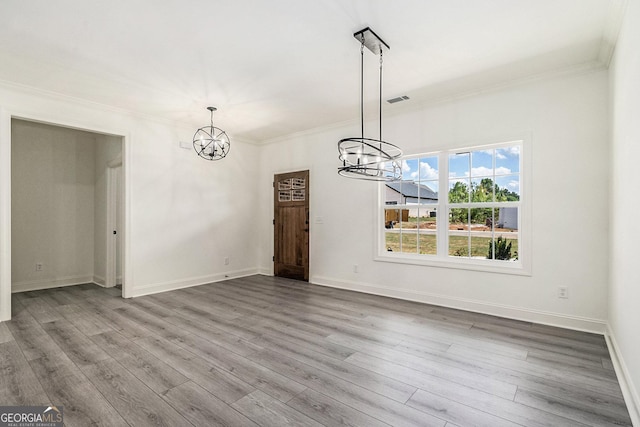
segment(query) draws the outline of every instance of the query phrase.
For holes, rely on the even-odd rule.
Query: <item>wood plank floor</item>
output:
[[[163,426],[442,426],[631,426],[631,422],[602,336],[444,308],[310,285],[306,283],[264,276],[254,276],[128,300],[120,299],[119,290],[87,285],[13,294],[13,319],[0,325],[0,405],[63,405],[66,425]]]

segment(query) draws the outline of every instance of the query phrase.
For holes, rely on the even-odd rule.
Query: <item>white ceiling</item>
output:
[[[316,127],[357,119],[359,112],[359,44],[351,35],[368,25],[391,46],[384,65],[384,99],[407,94],[412,100],[384,108],[387,112],[410,105],[565,68],[597,64],[608,65],[625,0],[207,0],[113,0],[107,1],[61,0],[51,1],[1,0],[0,5],[0,80],[10,81],[171,120],[203,125],[209,121],[206,105],[218,106],[214,123],[234,137],[257,142]],[[366,50],[366,99],[374,104],[377,99],[377,58]]]

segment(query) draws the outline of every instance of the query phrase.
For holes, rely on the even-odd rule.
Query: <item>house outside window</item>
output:
[[[525,158],[523,154],[524,140],[508,142],[404,157],[402,164],[402,181],[380,183],[377,260],[395,262],[456,267],[470,269],[528,274],[530,263],[528,247],[530,243],[529,227],[523,227],[523,218],[528,221],[525,194],[522,190],[525,183],[523,165]]]

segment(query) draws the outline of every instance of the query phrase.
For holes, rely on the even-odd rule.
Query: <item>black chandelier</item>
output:
[[[368,27],[355,33],[354,37],[361,42],[360,52],[361,56],[361,80],[360,103],[361,136],[341,139],[338,143],[339,159],[342,164],[338,169],[338,173],[343,176],[352,178],[379,181],[392,181],[401,179],[401,169],[399,159],[402,155],[402,151],[398,146],[382,140],[382,85],[383,51],[390,49],[388,45]],[[363,73],[364,63],[364,47],[380,57],[379,78],[379,139],[365,138],[364,121],[364,77]]]
[[[218,109],[215,107],[207,107],[211,115],[210,125],[198,129],[194,135],[193,140],[193,146],[197,154],[202,158],[208,160],[219,160],[226,157],[230,149],[230,141],[225,131],[217,127],[213,126],[213,113]]]

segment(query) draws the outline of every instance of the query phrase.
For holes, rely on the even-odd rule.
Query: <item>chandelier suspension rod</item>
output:
[[[384,49],[380,48],[380,56],[379,79],[379,140],[382,141],[382,81],[383,75],[382,77],[383,69],[383,50]],[[380,143],[380,149],[382,152],[382,143]]]
[[[361,137],[364,138],[364,100],[363,96],[364,90],[364,46],[365,48],[364,38],[363,38],[360,51],[361,53],[361,82],[360,89],[361,89],[360,94],[360,107],[361,129]]]

